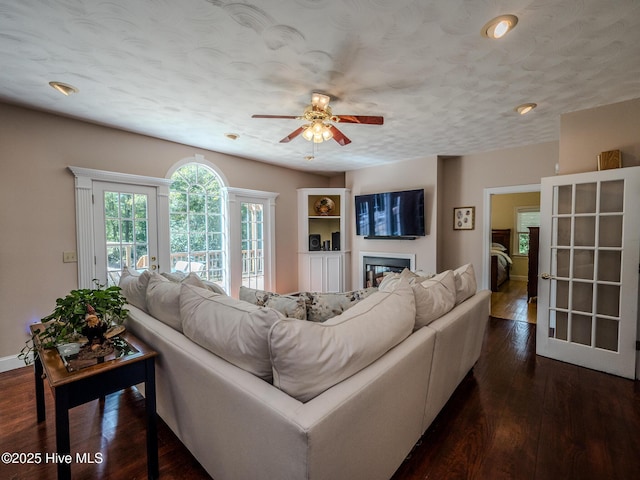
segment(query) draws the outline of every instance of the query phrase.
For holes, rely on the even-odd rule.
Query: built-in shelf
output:
[[[299,236],[298,240],[299,264],[299,289],[309,291],[341,291],[345,289],[348,276],[349,262],[349,239],[348,234],[349,190],[340,188],[323,188],[298,189]]]

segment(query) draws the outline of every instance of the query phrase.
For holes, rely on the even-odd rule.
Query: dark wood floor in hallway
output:
[[[535,356],[535,324],[491,318],[481,357],[471,374],[467,376],[412,453],[395,474],[392,480],[449,479],[569,480],[636,479],[640,469],[640,383]],[[73,465],[73,479],[146,479],[144,423],[144,401],[136,389],[128,389],[107,397],[103,404],[97,401],[70,410],[72,453],[103,453],[105,460],[102,464]],[[39,426],[36,422],[32,369],[25,368],[0,374],[0,452],[55,452],[55,430],[51,396],[47,389],[47,421]],[[159,438],[161,479],[206,479],[210,478],[168,428],[160,421]],[[0,463],[0,479],[56,479],[55,465],[8,465]]]

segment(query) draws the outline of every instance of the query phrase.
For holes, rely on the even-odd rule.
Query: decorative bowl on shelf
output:
[[[322,197],[314,203],[314,208],[317,214],[321,216],[326,216],[330,215],[335,208],[335,203],[331,198],[327,197]]]

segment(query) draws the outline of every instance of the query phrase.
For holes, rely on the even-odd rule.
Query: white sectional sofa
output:
[[[159,415],[215,480],[387,479],[392,476],[479,357],[490,308],[490,291],[475,292],[475,278],[462,294],[469,297],[462,302],[460,281],[470,271],[466,268],[457,275],[453,293],[456,305],[438,318],[428,319],[426,327],[414,323],[426,307],[433,318],[443,305],[441,296],[421,296],[422,284],[451,293],[453,273],[420,283],[400,279],[354,305],[343,313],[323,323],[286,318],[282,314],[205,290],[197,280],[175,285],[155,277],[122,279],[121,285],[130,302],[127,328],[160,353],[156,365],[157,402]],[[264,344],[272,367],[272,376],[264,371]],[[255,355],[257,368],[242,363]],[[203,341],[198,335],[214,336]]]

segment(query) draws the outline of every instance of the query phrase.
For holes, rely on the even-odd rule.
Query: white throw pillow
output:
[[[148,312],[147,306],[146,293],[151,273],[147,270],[141,273],[138,272],[127,267],[122,274],[119,283],[119,287],[121,288],[121,292],[130,304],[146,312]]]
[[[184,334],[196,343],[229,362],[269,382],[272,382],[272,371],[267,340],[269,330],[273,324],[284,317],[276,310],[258,306],[224,295],[220,295],[206,289],[189,286],[183,283],[180,296],[180,311]]]
[[[450,269],[420,282],[415,282],[411,285],[415,296],[416,306],[415,330],[424,327],[448,312],[455,306],[456,294],[456,287],[454,274]]]
[[[341,314],[323,323],[309,322],[293,319],[284,319],[275,323],[269,333],[269,347],[273,369],[274,385],[293,397],[303,402],[308,401],[334,385],[351,376],[371,364],[411,334],[415,317],[415,302],[413,293],[407,282],[402,282],[393,292],[374,292]]]
[[[154,272],[151,276],[149,282],[147,289],[147,299],[148,313],[160,321],[170,326],[179,332],[183,332],[180,314],[180,290],[181,284],[186,284],[201,287],[205,287],[201,280],[195,273],[191,273],[179,282],[171,281],[160,274]]]
[[[456,287],[456,306],[475,294],[477,289],[477,284],[473,265],[470,263],[460,267],[454,271]]]

